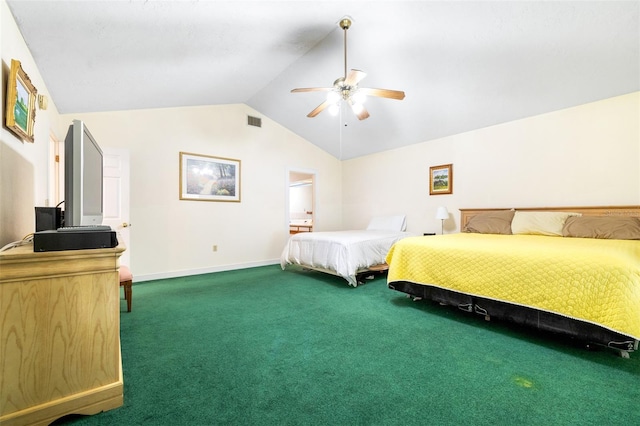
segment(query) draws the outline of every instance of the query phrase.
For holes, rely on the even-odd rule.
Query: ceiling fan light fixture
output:
[[[355,102],[353,103],[352,104],[352,110],[355,112],[353,113],[360,114],[363,110],[364,106],[360,103]]]
[[[328,108],[329,113],[333,116],[337,116],[339,112],[340,108],[340,106],[338,102],[334,103]]]
[[[327,101],[331,103],[335,103],[339,101],[341,97],[340,98],[340,94],[335,91],[330,91],[327,95]]]
[[[367,99],[367,97],[364,93],[357,91],[352,95],[353,102],[357,104],[364,104]]]

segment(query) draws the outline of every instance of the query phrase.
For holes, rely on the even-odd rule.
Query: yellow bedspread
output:
[[[389,283],[400,281],[432,285],[463,293],[526,306],[597,324],[636,339],[640,339],[640,241],[557,237],[526,235],[498,235],[462,233],[446,235],[406,238],[394,244],[387,256]]]

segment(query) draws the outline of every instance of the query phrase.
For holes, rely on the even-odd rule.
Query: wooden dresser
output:
[[[123,383],[120,347],[120,296],[118,272],[119,258],[125,247],[34,253],[32,244],[0,252],[0,426],[48,424],[67,414],[94,414],[121,406],[123,402]]]

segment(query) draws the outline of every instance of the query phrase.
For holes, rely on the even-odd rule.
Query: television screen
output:
[[[103,152],[83,122],[75,119],[70,126],[65,139],[65,199],[64,226],[84,226],[101,225],[103,220]]]

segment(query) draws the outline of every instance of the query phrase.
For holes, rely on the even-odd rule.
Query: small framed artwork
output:
[[[11,67],[7,84],[6,121],[6,126],[24,141],[34,142],[34,132],[37,92],[26,73],[22,69],[20,61],[11,59]]]
[[[240,171],[241,164],[240,160],[180,152],[180,200],[215,201],[240,202]]]
[[[430,167],[430,195],[451,194],[453,193],[453,168],[452,164],[443,165]]]

